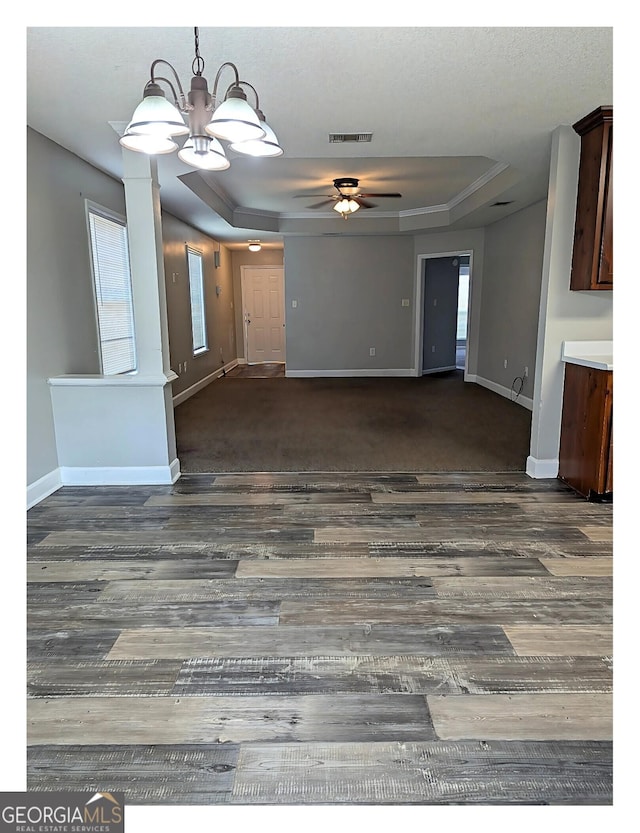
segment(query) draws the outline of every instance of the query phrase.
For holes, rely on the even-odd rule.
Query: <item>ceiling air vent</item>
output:
[[[372,132],[366,133],[362,132],[360,133],[329,133],[329,142],[332,143],[357,142],[371,142],[372,138]]]

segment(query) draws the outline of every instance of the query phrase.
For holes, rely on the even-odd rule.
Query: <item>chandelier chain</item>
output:
[[[195,55],[195,57],[192,63],[192,71],[194,75],[201,76],[204,69],[204,61],[200,55],[199,46],[199,27],[194,27]]]

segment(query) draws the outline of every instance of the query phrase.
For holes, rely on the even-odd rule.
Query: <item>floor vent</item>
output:
[[[329,142],[332,143],[357,142],[370,142],[372,139],[372,133],[329,133]]]

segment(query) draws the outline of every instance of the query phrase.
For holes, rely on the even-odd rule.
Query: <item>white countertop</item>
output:
[[[613,371],[613,341],[565,341],[562,345],[561,359],[565,362],[603,370]]]

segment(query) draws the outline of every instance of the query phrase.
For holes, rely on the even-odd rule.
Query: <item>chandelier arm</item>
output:
[[[258,110],[260,109],[259,98],[257,91],[253,85],[248,82],[242,80],[237,82],[237,85],[242,86],[246,86],[250,88],[253,92],[255,96],[256,101],[256,105],[255,109]],[[227,89],[227,94],[231,87],[231,86]]]
[[[212,96],[212,106],[215,107],[217,103],[217,88],[222,70],[227,66],[232,68],[235,74],[235,84],[230,85],[227,92],[234,86],[238,86],[240,82],[239,79],[239,75],[236,65],[230,62],[225,62],[220,67],[217,72],[214,82]]]
[[[157,81],[164,81],[171,89],[174,99],[174,104],[184,111],[189,109],[186,97],[178,75],[174,67],[168,62],[162,59],[157,59],[151,64],[150,77],[150,83],[157,83]],[[162,64],[168,67],[172,72],[181,95],[178,96],[172,82],[163,77],[154,75],[154,70],[158,64]]]

